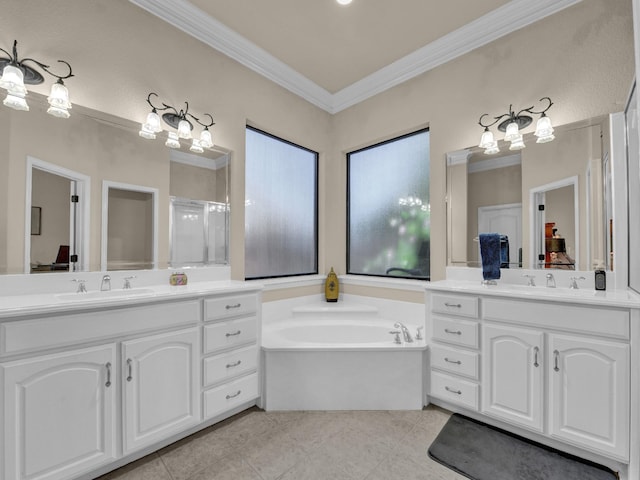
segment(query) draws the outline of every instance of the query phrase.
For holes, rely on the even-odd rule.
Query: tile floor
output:
[[[432,405],[421,411],[287,412],[265,412],[256,408],[251,409],[175,443],[159,451],[100,478],[100,480],[422,480],[461,480],[465,478],[429,459],[427,449],[449,417],[450,413]]]

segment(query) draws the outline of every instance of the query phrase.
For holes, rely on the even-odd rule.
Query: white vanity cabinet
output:
[[[200,378],[199,359],[199,343],[198,327],[129,340],[122,343],[122,359],[123,411],[123,450],[125,454],[154,443],[200,422],[200,393],[197,387]]]
[[[76,474],[116,459],[117,379],[118,364],[115,343],[105,345],[73,350],[0,364],[0,369],[4,378],[3,432],[4,458],[2,470],[6,480],[35,479],[47,480],[72,478]]]
[[[203,413],[205,419],[213,418],[237,406],[256,400],[260,395],[258,372],[259,349],[258,344],[259,333],[258,324],[259,300],[256,294],[243,294],[239,295],[208,298],[204,300],[203,353]]]
[[[430,357],[430,395],[471,410],[477,411],[479,407],[479,342],[478,297],[435,293],[431,297],[429,317],[427,338],[431,338]]]
[[[542,411],[544,398],[543,381],[544,377],[543,370],[546,362],[544,358],[544,335],[541,331],[512,326],[484,324],[482,330],[482,352],[483,368],[482,409],[484,413],[539,432],[544,428]]]

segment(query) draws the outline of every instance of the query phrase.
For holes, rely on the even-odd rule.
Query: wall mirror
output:
[[[6,200],[0,204],[0,274],[37,273],[65,270],[52,270],[52,264],[67,263],[70,271],[97,271],[115,268],[167,268],[170,264],[170,186],[174,172],[170,149],[165,147],[162,132],[154,142],[139,137],[140,123],[74,105],[69,119],[59,119],[45,113],[48,105],[45,96],[30,92],[28,113],[0,107],[0,184]],[[136,186],[137,192],[142,188],[156,191],[157,221],[155,225],[156,258],[148,258],[148,250],[131,249],[126,236],[106,241],[107,250],[103,257],[102,233],[103,182],[112,182],[112,196],[107,195],[107,202],[114,204],[131,202],[135,200],[117,199],[118,185]],[[224,157],[225,166],[218,169],[222,174],[216,176],[214,202],[224,203],[228,211],[228,167],[231,152],[221,147],[216,146],[198,155],[205,165]],[[43,202],[50,202],[38,195],[64,190],[65,202],[71,196],[71,187],[84,189],[77,206],[68,205],[63,216],[50,210]],[[210,218],[213,227],[226,242],[229,226],[228,215]],[[122,242],[120,253],[130,250],[142,252],[140,258],[128,257],[110,261],[109,248],[114,248]],[[31,235],[31,206],[40,208],[41,235]],[[57,262],[59,249],[69,246],[69,256],[78,255],[77,262]],[[228,256],[216,254],[210,264],[227,264]],[[189,192],[198,188],[194,185],[183,189],[182,197],[196,199]],[[188,152],[188,145],[184,144],[178,152]],[[55,239],[44,238],[56,231]],[[64,207],[57,207],[60,213]]]
[[[479,233],[497,232],[506,235],[509,241],[509,263],[503,268],[556,268],[586,270],[598,265],[611,269],[613,223],[610,194],[607,182],[611,177],[608,139],[609,117],[601,117],[556,128],[556,140],[545,144],[537,144],[532,134],[525,135],[526,149],[514,152],[501,143],[501,154],[485,155],[481,149],[474,147],[448,153],[447,158],[447,244],[448,266],[481,267],[478,240]]]

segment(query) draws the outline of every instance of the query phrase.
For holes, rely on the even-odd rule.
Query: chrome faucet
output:
[[[400,328],[404,337],[404,341],[407,343],[412,343],[413,341],[411,334],[408,329],[405,325],[399,322],[394,323],[394,328]]]
[[[84,279],[72,279],[73,282],[77,282],[78,283],[78,287],[76,293],[85,293],[87,292]]]
[[[111,279],[110,275],[104,275],[102,278],[101,286],[100,290],[103,291],[110,291],[111,289],[111,282],[110,284]]]
[[[129,289],[133,288],[131,286],[130,280],[137,278],[135,277],[137,276],[134,275],[130,276],[124,277],[124,282],[123,289]]]
[[[528,283],[527,285],[532,287],[536,286],[535,283],[535,276],[533,275],[523,274],[522,276],[527,278],[528,279]]]
[[[554,277],[552,273],[547,273],[546,276],[546,286],[550,288],[556,288],[555,278]]]
[[[585,277],[581,276],[579,277],[570,277],[570,284],[569,288],[572,289],[579,289],[577,281],[580,280],[585,280]]]

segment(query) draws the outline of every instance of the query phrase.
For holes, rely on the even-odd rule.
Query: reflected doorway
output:
[[[37,159],[29,157],[27,163],[27,193],[25,213],[25,273],[42,273],[56,271],[87,271],[88,257],[87,251],[88,239],[86,230],[89,198],[89,177]]]

